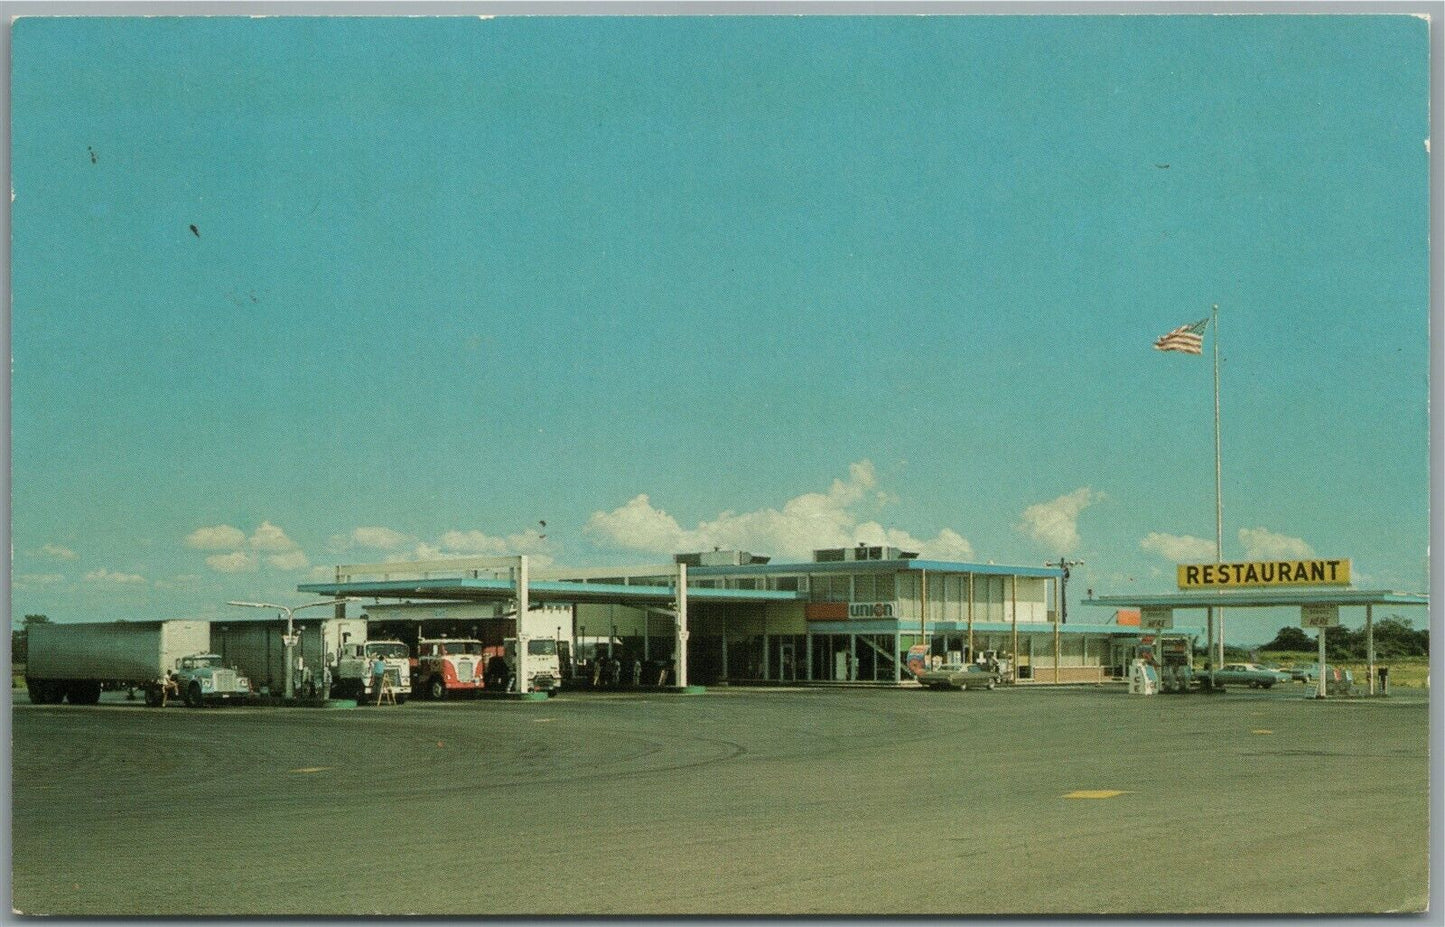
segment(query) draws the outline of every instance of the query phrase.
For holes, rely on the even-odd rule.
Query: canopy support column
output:
[[[517,605],[516,666],[517,692],[524,695],[528,690],[529,677],[528,672],[528,644],[529,638],[526,632],[526,619],[529,609],[529,592],[528,559],[527,555],[518,555],[513,575]]]
[[[678,562],[676,582],[676,644],[675,661],[676,685],[684,688],[688,685],[687,678],[687,645],[689,636],[688,625],[687,584],[687,564]]]

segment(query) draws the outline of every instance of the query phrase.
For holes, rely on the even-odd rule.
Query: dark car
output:
[[[977,664],[946,663],[936,667],[927,669],[915,675],[920,684],[926,687],[938,689],[960,689],[981,688],[992,689],[999,683],[999,674]]]

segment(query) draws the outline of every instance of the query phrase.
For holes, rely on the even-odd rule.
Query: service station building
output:
[[[625,568],[529,570],[525,557],[337,566],[335,582],[303,584],[300,591],[365,600],[366,615],[374,621],[414,620],[450,634],[515,617],[519,608],[545,611],[546,636],[555,636],[574,657],[606,656],[670,669],[677,684],[899,683],[911,678],[905,664],[910,647],[925,645],[932,657],[967,662],[988,651],[1014,658],[1018,684],[1095,683],[1123,675],[1141,640],[1138,625],[1068,621],[1060,607],[1062,569],[924,560],[893,547],[863,546],[817,550],[810,562],[780,563],[740,550],[676,554],[672,564]]]

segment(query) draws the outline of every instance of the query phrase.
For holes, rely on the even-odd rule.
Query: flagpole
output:
[[[1218,305],[1214,304],[1212,308],[1214,357],[1214,434],[1216,501],[1216,563],[1222,563],[1222,480],[1220,428],[1219,353]],[[1221,607],[1218,611],[1219,647],[1215,667],[1222,665],[1224,661],[1225,631],[1224,611]]]

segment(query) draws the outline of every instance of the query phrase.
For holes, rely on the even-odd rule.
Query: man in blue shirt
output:
[[[386,665],[385,661],[382,657],[378,656],[373,659],[371,666],[372,682],[373,693],[376,697],[378,706],[380,704],[385,682]]]

